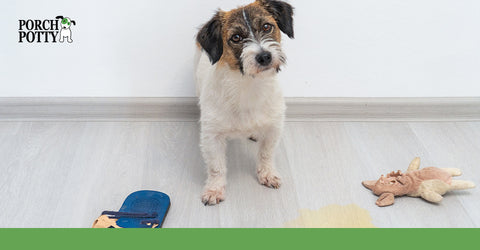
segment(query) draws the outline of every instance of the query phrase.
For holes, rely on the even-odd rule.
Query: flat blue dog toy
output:
[[[104,211],[98,220],[96,220],[93,227],[100,228],[161,228],[170,206],[170,200],[169,196],[163,193],[154,191],[139,191],[129,195],[118,212],[110,211]]]

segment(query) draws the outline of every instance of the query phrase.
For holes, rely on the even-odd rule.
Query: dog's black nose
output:
[[[264,66],[268,66],[272,61],[272,56],[270,52],[262,52],[256,56],[256,60],[260,65]]]

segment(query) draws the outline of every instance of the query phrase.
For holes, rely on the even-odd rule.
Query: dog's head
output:
[[[270,70],[279,71],[281,66],[285,63],[286,57],[281,47],[281,32],[285,33],[289,38],[294,38],[293,21],[293,9],[291,5],[283,1],[271,0],[255,0],[257,1],[249,5],[232,10],[228,12],[218,11],[210,21],[202,27],[197,36],[197,41],[199,45],[208,55],[212,64],[218,63],[227,65],[233,70],[238,70],[244,74],[254,76],[260,73]]]
[[[61,16],[57,16],[56,19],[60,19],[61,21],[62,30],[63,29],[69,29],[72,24],[75,25],[76,25],[76,22],[75,21],[70,19],[71,18]]]

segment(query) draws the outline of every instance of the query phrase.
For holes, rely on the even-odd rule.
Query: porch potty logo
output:
[[[73,43],[72,37],[72,33],[71,26],[77,23],[69,17],[57,16],[56,19],[34,20],[29,19],[27,20],[19,20],[19,43],[54,43],[67,41],[69,43]]]

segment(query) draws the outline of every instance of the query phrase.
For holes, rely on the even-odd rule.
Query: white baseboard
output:
[[[0,98],[0,121],[198,121],[199,111],[196,98]],[[416,121],[480,121],[480,97],[468,97],[464,98],[287,98],[287,121]]]
[[[289,99],[289,105],[288,119],[293,121],[297,120],[344,121],[480,121],[480,97],[462,97],[460,98],[297,98]]]

